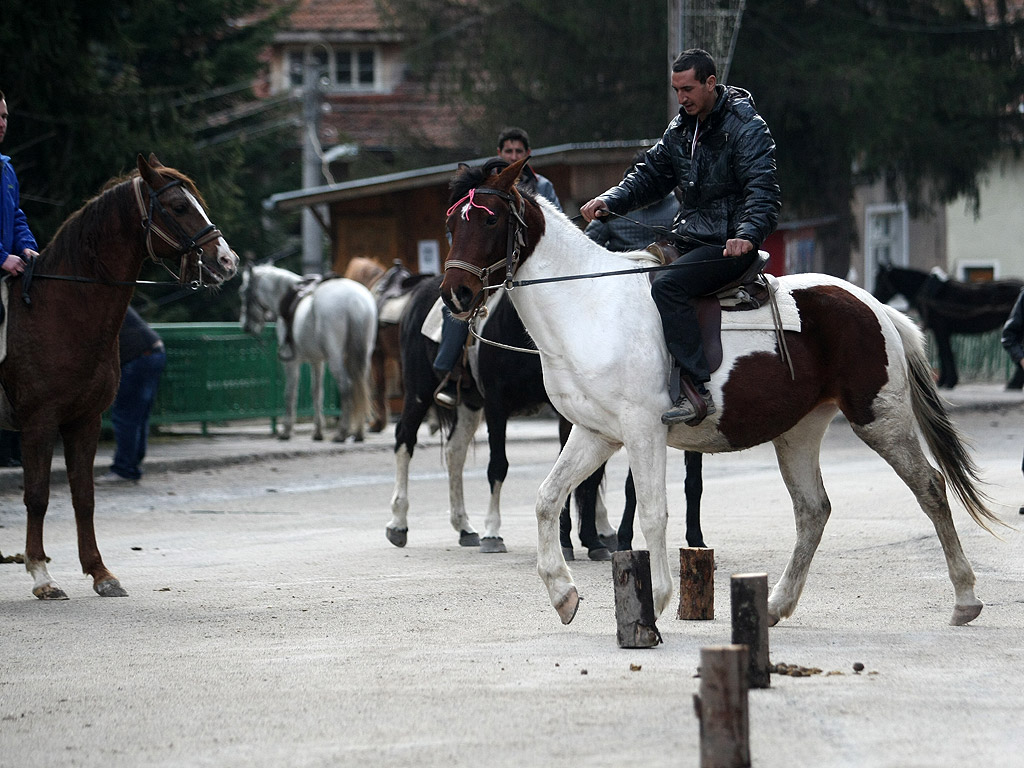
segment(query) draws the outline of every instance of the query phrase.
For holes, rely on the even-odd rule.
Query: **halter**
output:
[[[515,287],[512,278],[518,266],[521,250],[526,244],[525,231],[529,228],[524,218],[525,202],[521,195],[508,193],[498,189],[489,187],[479,187],[474,189],[448,209],[447,216],[451,215],[462,203],[468,201],[467,207],[481,208],[491,215],[496,215],[489,209],[474,200],[476,194],[489,194],[497,196],[508,204],[509,212],[509,227],[506,254],[504,258],[488,266],[482,268],[458,259],[446,259],[444,270],[459,269],[469,272],[479,278],[485,289],[493,289],[488,283],[488,279],[491,274],[502,267],[506,267],[506,278],[503,284],[507,291]],[[463,216],[468,220],[468,209]]]
[[[144,232],[147,251],[153,261],[166,267],[161,258],[157,256],[153,247],[152,238],[154,234],[174,249],[174,254],[181,256],[178,279],[179,284],[184,284],[188,257],[192,254],[196,255],[199,280],[191,283],[193,290],[203,287],[203,245],[223,235],[212,223],[190,236],[168,212],[160,201],[160,195],[173,188],[184,185],[181,180],[172,180],[159,189],[150,188],[148,209],[144,200],[141,177],[137,176],[133,180],[133,188]],[[155,222],[153,214],[155,209],[172,228],[173,236]]]

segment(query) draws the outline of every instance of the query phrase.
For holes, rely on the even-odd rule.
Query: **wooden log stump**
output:
[[[747,768],[751,766],[749,746],[749,720],[747,679],[748,653],[745,645],[726,645],[701,648],[700,684],[699,693],[694,695],[694,706],[699,721],[700,743],[700,768]]]
[[[617,640],[620,648],[651,648],[661,643],[662,639],[656,625],[651,581],[650,552],[643,550],[628,550],[613,553],[612,558],[615,605],[617,625]]]
[[[677,618],[683,620],[714,620],[714,550],[709,548],[682,547],[680,551],[680,597]]]
[[[767,574],[761,573],[733,574],[730,581],[731,591],[732,644],[747,645],[749,654],[748,684],[750,688],[770,688],[770,673],[767,600],[768,596]]]

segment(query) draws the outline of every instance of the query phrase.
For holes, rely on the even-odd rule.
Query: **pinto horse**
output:
[[[933,331],[939,357],[938,387],[952,389],[958,384],[958,374],[950,337],[955,334],[976,334],[1002,328],[1024,284],[1020,281],[1011,279],[972,283],[961,282],[937,274],[883,264],[878,267],[874,297],[883,303],[900,293],[919,314],[924,328]]]
[[[505,553],[507,549],[500,534],[500,494],[509,466],[505,449],[506,423],[511,416],[535,411],[549,403],[536,356],[485,345],[480,348],[476,374],[477,388],[463,390],[463,399],[455,410],[435,407],[433,397],[440,380],[432,365],[439,346],[420,331],[439,295],[440,276],[427,276],[416,285],[400,321],[404,399],[402,412],[395,430],[396,481],[391,503],[392,518],[386,529],[386,536],[395,546],[404,547],[408,541],[409,468],[417,442],[417,432],[431,408],[435,409],[445,433],[444,452],[449,481],[449,518],[462,546],[480,546],[483,553]],[[462,475],[468,450],[483,414],[486,419],[490,452],[487,475],[491,493],[482,539],[471,524],[465,505]],[[606,540],[614,540],[615,533],[604,516],[598,522],[594,516],[600,476],[583,483],[576,497],[581,521],[581,539],[594,559],[606,559],[597,554],[598,549],[607,554]],[[482,331],[483,338],[509,346],[526,347],[531,344],[512,305],[504,299],[497,304]]]
[[[110,181],[102,192],[69,217],[26,274],[8,283],[23,295],[12,295],[7,307],[6,356],[0,364],[0,427],[21,430],[27,529],[24,565],[34,581],[33,594],[43,600],[67,600],[67,595],[48,574],[43,541],[44,520],[48,505],[54,436],[61,435],[78,535],[79,560],[84,573],[92,577],[94,590],[103,597],[128,595],[102,561],[95,536],[93,471],[102,415],[114,399],[119,380],[118,334],[145,258],[173,261],[181,284],[218,285],[236,274],[238,259],[208,217],[194,183],[180,171],[162,166],[152,154],[148,161],[139,154],[135,174]]]
[[[314,440],[322,440],[325,423],[323,408],[325,362],[331,372],[338,390],[341,411],[333,441],[344,442],[351,434],[358,443],[364,439],[364,427],[370,416],[369,370],[376,332],[377,312],[372,296],[364,286],[348,278],[336,277],[312,283],[308,292],[301,291],[302,277],[291,271],[268,265],[247,266],[242,272],[240,324],[245,332],[260,336],[267,321],[277,319],[278,355],[285,368],[285,415],[279,439],[290,440],[295,420],[300,369],[303,362],[310,363],[312,397],[314,412]],[[291,318],[281,317],[287,310]]]
[[[823,275],[802,274],[779,278],[779,291],[798,308],[802,331],[784,331],[794,375],[779,354],[774,332],[733,330],[723,334],[723,363],[709,382],[719,411],[696,427],[661,425],[660,414],[669,407],[670,360],[640,253],[612,254],[594,243],[544,199],[527,197],[514,187],[525,160],[488,179],[474,169],[461,169],[454,178],[447,226],[452,238],[440,292],[449,309],[459,317],[467,317],[478,307],[488,288],[510,285],[512,301],[540,352],[545,386],[555,408],[577,425],[538,493],[538,570],[562,623],[572,621],[580,598],[558,544],[558,515],[570,489],[624,446],[634,475],[640,524],[650,549],[654,610],[659,616],[671,600],[672,584],[666,540],[666,446],[709,453],[742,450],[771,440],[795,509],[797,539],[790,561],[768,599],[769,622],[773,625],[794,612],[831,509],[820,475],[819,451],[826,428],[840,410],[856,434],[891,465],[935,526],[955,592],[952,624],[966,624],[984,608],[974,591],[975,577],[956,534],[945,491],[949,486],[976,522],[986,528],[999,519],[988,509],[973,460],[940,401],[930,375],[921,332],[909,319],[848,282]],[[929,464],[916,433],[919,428],[940,469]]]

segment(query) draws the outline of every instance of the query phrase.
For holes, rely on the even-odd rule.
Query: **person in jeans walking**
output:
[[[136,484],[142,475],[141,465],[147,452],[150,413],[156,396],[160,379],[166,363],[166,355],[163,342],[157,333],[147,325],[133,308],[129,307],[119,334],[119,345],[121,372],[119,388],[110,412],[116,445],[113,462],[109,471],[96,480],[99,485]]]

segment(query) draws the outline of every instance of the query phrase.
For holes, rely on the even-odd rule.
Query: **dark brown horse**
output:
[[[163,167],[152,154],[148,162],[140,155],[137,161],[138,172],[109,182],[102,192],[69,217],[37,259],[33,269],[12,283],[5,332],[8,351],[0,366],[0,426],[21,431],[27,525],[25,565],[34,580],[33,593],[42,600],[68,599],[48,573],[43,542],[43,525],[48,503],[54,437],[60,433],[77,525],[79,557],[83,572],[92,577],[94,590],[102,596],[126,596],[126,591],[103,563],[95,538],[93,468],[103,412],[112,404],[119,380],[118,333],[145,258],[171,261],[181,283],[216,286],[236,274],[238,259],[206,214],[193,181],[179,171]]]

